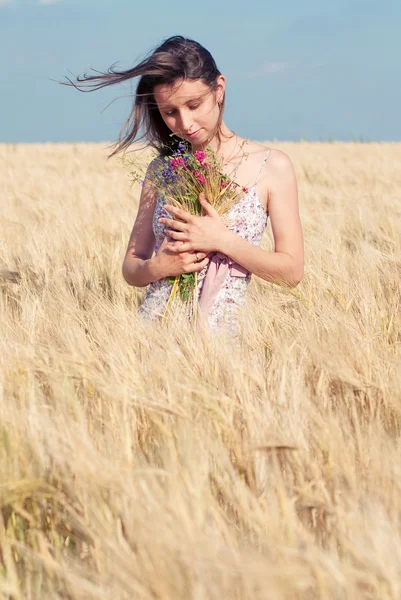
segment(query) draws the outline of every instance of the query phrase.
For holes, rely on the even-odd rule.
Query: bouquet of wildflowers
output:
[[[222,172],[222,165],[212,148],[208,147],[203,151],[190,152],[188,148],[184,142],[180,142],[176,150],[171,156],[165,157],[160,167],[155,169],[148,177],[149,181],[163,197],[167,203],[180,208],[195,216],[203,216],[204,212],[199,200],[199,195],[203,192],[208,201],[223,219],[228,210],[233,206],[248,189],[239,185]],[[166,310],[178,301],[182,308],[196,318],[197,308],[197,288],[198,282],[197,273],[193,272],[167,278],[173,284]],[[134,170],[131,175],[133,181],[139,181],[138,172]]]

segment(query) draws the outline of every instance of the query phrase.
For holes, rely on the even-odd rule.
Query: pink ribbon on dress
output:
[[[201,310],[208,314],[211,307],[228,274],[231,276],[244,278],[248,275],[249,271],[234,261],[226,255],[220,252],[215,252],[210,260],[204,282],[199,302],[199,306]]]

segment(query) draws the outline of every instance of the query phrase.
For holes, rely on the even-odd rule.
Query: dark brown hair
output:
[[[108,86],[121,83],[136,77],[140,77],[136,90],[135,101],[130,114],[121,129],[118,141],[114,143],[114,150],[109,157],[127,149],[135,141],[145,140],[163,156],[167,156],[176,150],[181,139],[171,132],[163,120],[154,97],[154,89],[156,85],[174,83],[177,79],[190,80],[201,80],[215,93],[217,89],[217,78],[221,74],[210,52],[197,42],[182,36],[174,36],[167,39],[159,46],[147,55],[144,60],[130,69],[121,71],[115,70],[113,65],[107,72],[94,75],[85,75],[76,78],[77,84],[67,77],[68,83],[61,82],[65,85],[71,85],[80,91],[93,91]],[[221,144],[221,128],[222,118],[225,101],[225,96],[220,106],[220,112],[216,130],[219,147]],[[143,134],[138,137],[138,133],[142,128]]]

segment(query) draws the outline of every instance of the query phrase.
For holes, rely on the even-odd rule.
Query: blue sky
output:
[[[206,0],[186,2],[175,0],[86,0],[0,0],[0,142],[112,141],[116,139],[130,108],[130,87],[103,90],[84,94],[56,83],[72,73],[76,75],[95,69],[105,70],[114,63],[127,69],[168,36],[180,34],[198,40],[212,53],[220,70],[227,77],[226,124],[239,135],[257,140],[335,139],[339,140],[362,139],[396,141],[401,139],[401,0],[384,0],[379,3],[368,0],[338,0],[334,3],[321,0],[286,0],[272,2],[264,0]]]

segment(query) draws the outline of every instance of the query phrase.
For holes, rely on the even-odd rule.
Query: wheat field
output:
[[[254,277],[249,289],[249,314],[243,317],[240,344],[231,348],[223,338],[199,339],[181,325],[142,325],[136,312],[146,289],[129,287],[121,276],[121,265],[137,209],[139,190],[130,186],[127,170],[117,159],[107,160],[107,144],[1,145],[0,282],[1,289],[0,520],[0,597],[6,599],[221,600],[366,599],[401,598],[401,243],[401,143],[288,143],[270,142],[290,155],[298,177],[301,216],[305,238],[305,277],[296,289],[284,289]],[[262,247],[272,249],[272,234],[268,224]]]

